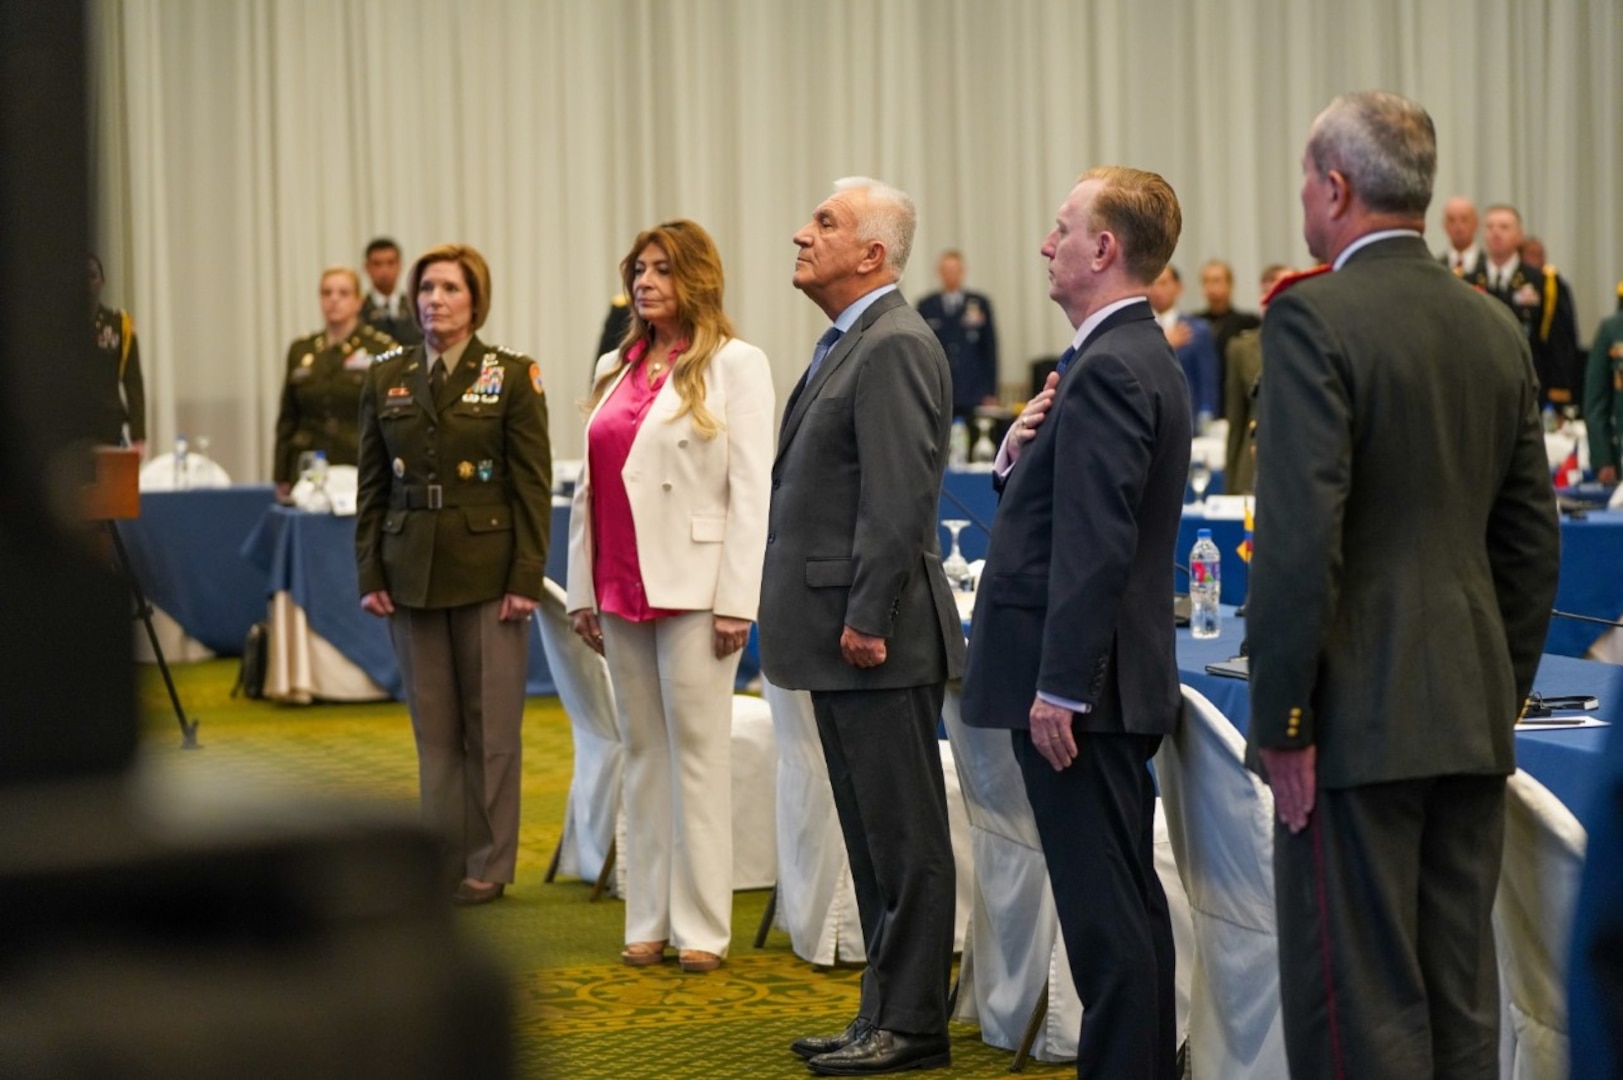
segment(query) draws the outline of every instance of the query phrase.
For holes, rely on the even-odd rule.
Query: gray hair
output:
[[[864,239],[876,239],[882,243],[886,252],[886,265],[897,277],[901,277],[909,257],[917,221],[915,201],[904,192],[882,181],[866,177],[847,177],[834,181],[835,192],[859,190],[866,192],[867,198],[857,211],[857,227]]]
[[[1368,91],[1338,95],[1313,123],[1307,150],[1320,176],[1334,169],[1346,177],[1354,192],[1370,210],[1388,213],[1424,214],[1430,203],[1436,168],[1436,132],[1431,117],[1419,104],[1387,91]]]

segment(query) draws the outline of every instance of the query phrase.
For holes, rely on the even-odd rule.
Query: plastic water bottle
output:
[[[1211,529],[1198,529],[1196,542],[1191,551],[1189,563],[1190,572],[1191,634],[1195,639],[1211,639],[1220,636],[1220,609],[1221,554],[1212,538]]]
[[[970,445],[967,425],[963,418],[958,418],[953,421],[950,433],[949,444],[949,465],[953,467],[963,467],[968,463]]]
[[[189,468],[188,455],[189,447],[187,439],[183,436],[176,436],[172,461],[174,476],[172,490],[183,490],[189,488]]]

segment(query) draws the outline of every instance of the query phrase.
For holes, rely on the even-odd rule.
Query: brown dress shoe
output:
[[[620,954],[623,962],[629,966],[637,967],[658,965],[663,962],[667,941],[637,942],[628,944]]]
[[[679,957],[680,966],[684,972],[695,973],[703,973],[715,970],[721,966],[722,961],[721,957],[713,953],[699,950],[681,950]]]

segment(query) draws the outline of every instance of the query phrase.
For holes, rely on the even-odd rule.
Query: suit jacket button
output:
[[[685,449],[688,445],[688,440],[684,438],[678,441],[678,447]]]
[[[672,485],[669,481],[661,483],[661,487],[663,491],[668,491],[672,490]]]
[[[767,540],[768,544],[772,544],[775,543],[775,533],[769,533]]]

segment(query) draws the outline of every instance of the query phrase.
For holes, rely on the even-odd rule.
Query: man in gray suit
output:
[[[936,731],[947,679],[961,674],[964,637],[940,561],[936,512],[949,438],[951,383],[947,360],[934,334],[896,289],[910,249],[917,214],[909,196],[876,180],[843,179],[798,233],[794,283],[833,320],[786,406],[775,464],[759,620],[763,673],[781,687],[810,690],[852,871],[868,956],[858,1016],[840,1036],[801,1038],[792,1047],[816,1073],[864,1075],[950,1064],[946,1005],[953,938],[955,874]]]
[[[1341,95],[1314,122],[1304,157],[1302,195],[1308,249],[1331,270],[1299,280],[1274,297],[1261,330],[1268,368],[1259,400],[1257,517],[1248,622],[1253,686],[1249,742],[1272,787],[1276,803],[1275,878],[1286,1046],[1293,1077],[1497,1077],[1499,998],[1491,915],[1503,844],[1505,776],[1515,769],[1513,731],[1541,656],[1558,570],[1558,528],[1538,411],[1539,395],[1527,340],[1502,304],[1465,286],[1428,253],[1421,235],[1437,162],[1434,124],[1422,107],[1391,93]]]
[[[1076,329],[1048,398],[1033,401],[1004,442],[1004,458],[1019,457],[1007,471],[977,601],[961,714],[968,726],[1008,729],[1039,833],[1074,982],[1085,1011],[1077,1054],[1077,1076],[1133,1080],[1173,1080],[1175,1068],[1174,946],[1167,903],[1153,863],[1155,788],[1146,764],[1178,721],[1180,697],[1171,613],[1174,557],[1190,454],[1189,393],[1182,368],[1152,312],[1148,289],[1170,259],[1182,227],[1176,194],[1161,176],[1136,169],[1104,166],[1079,177],[1042,249],[1049,264],[1050,293]]]

